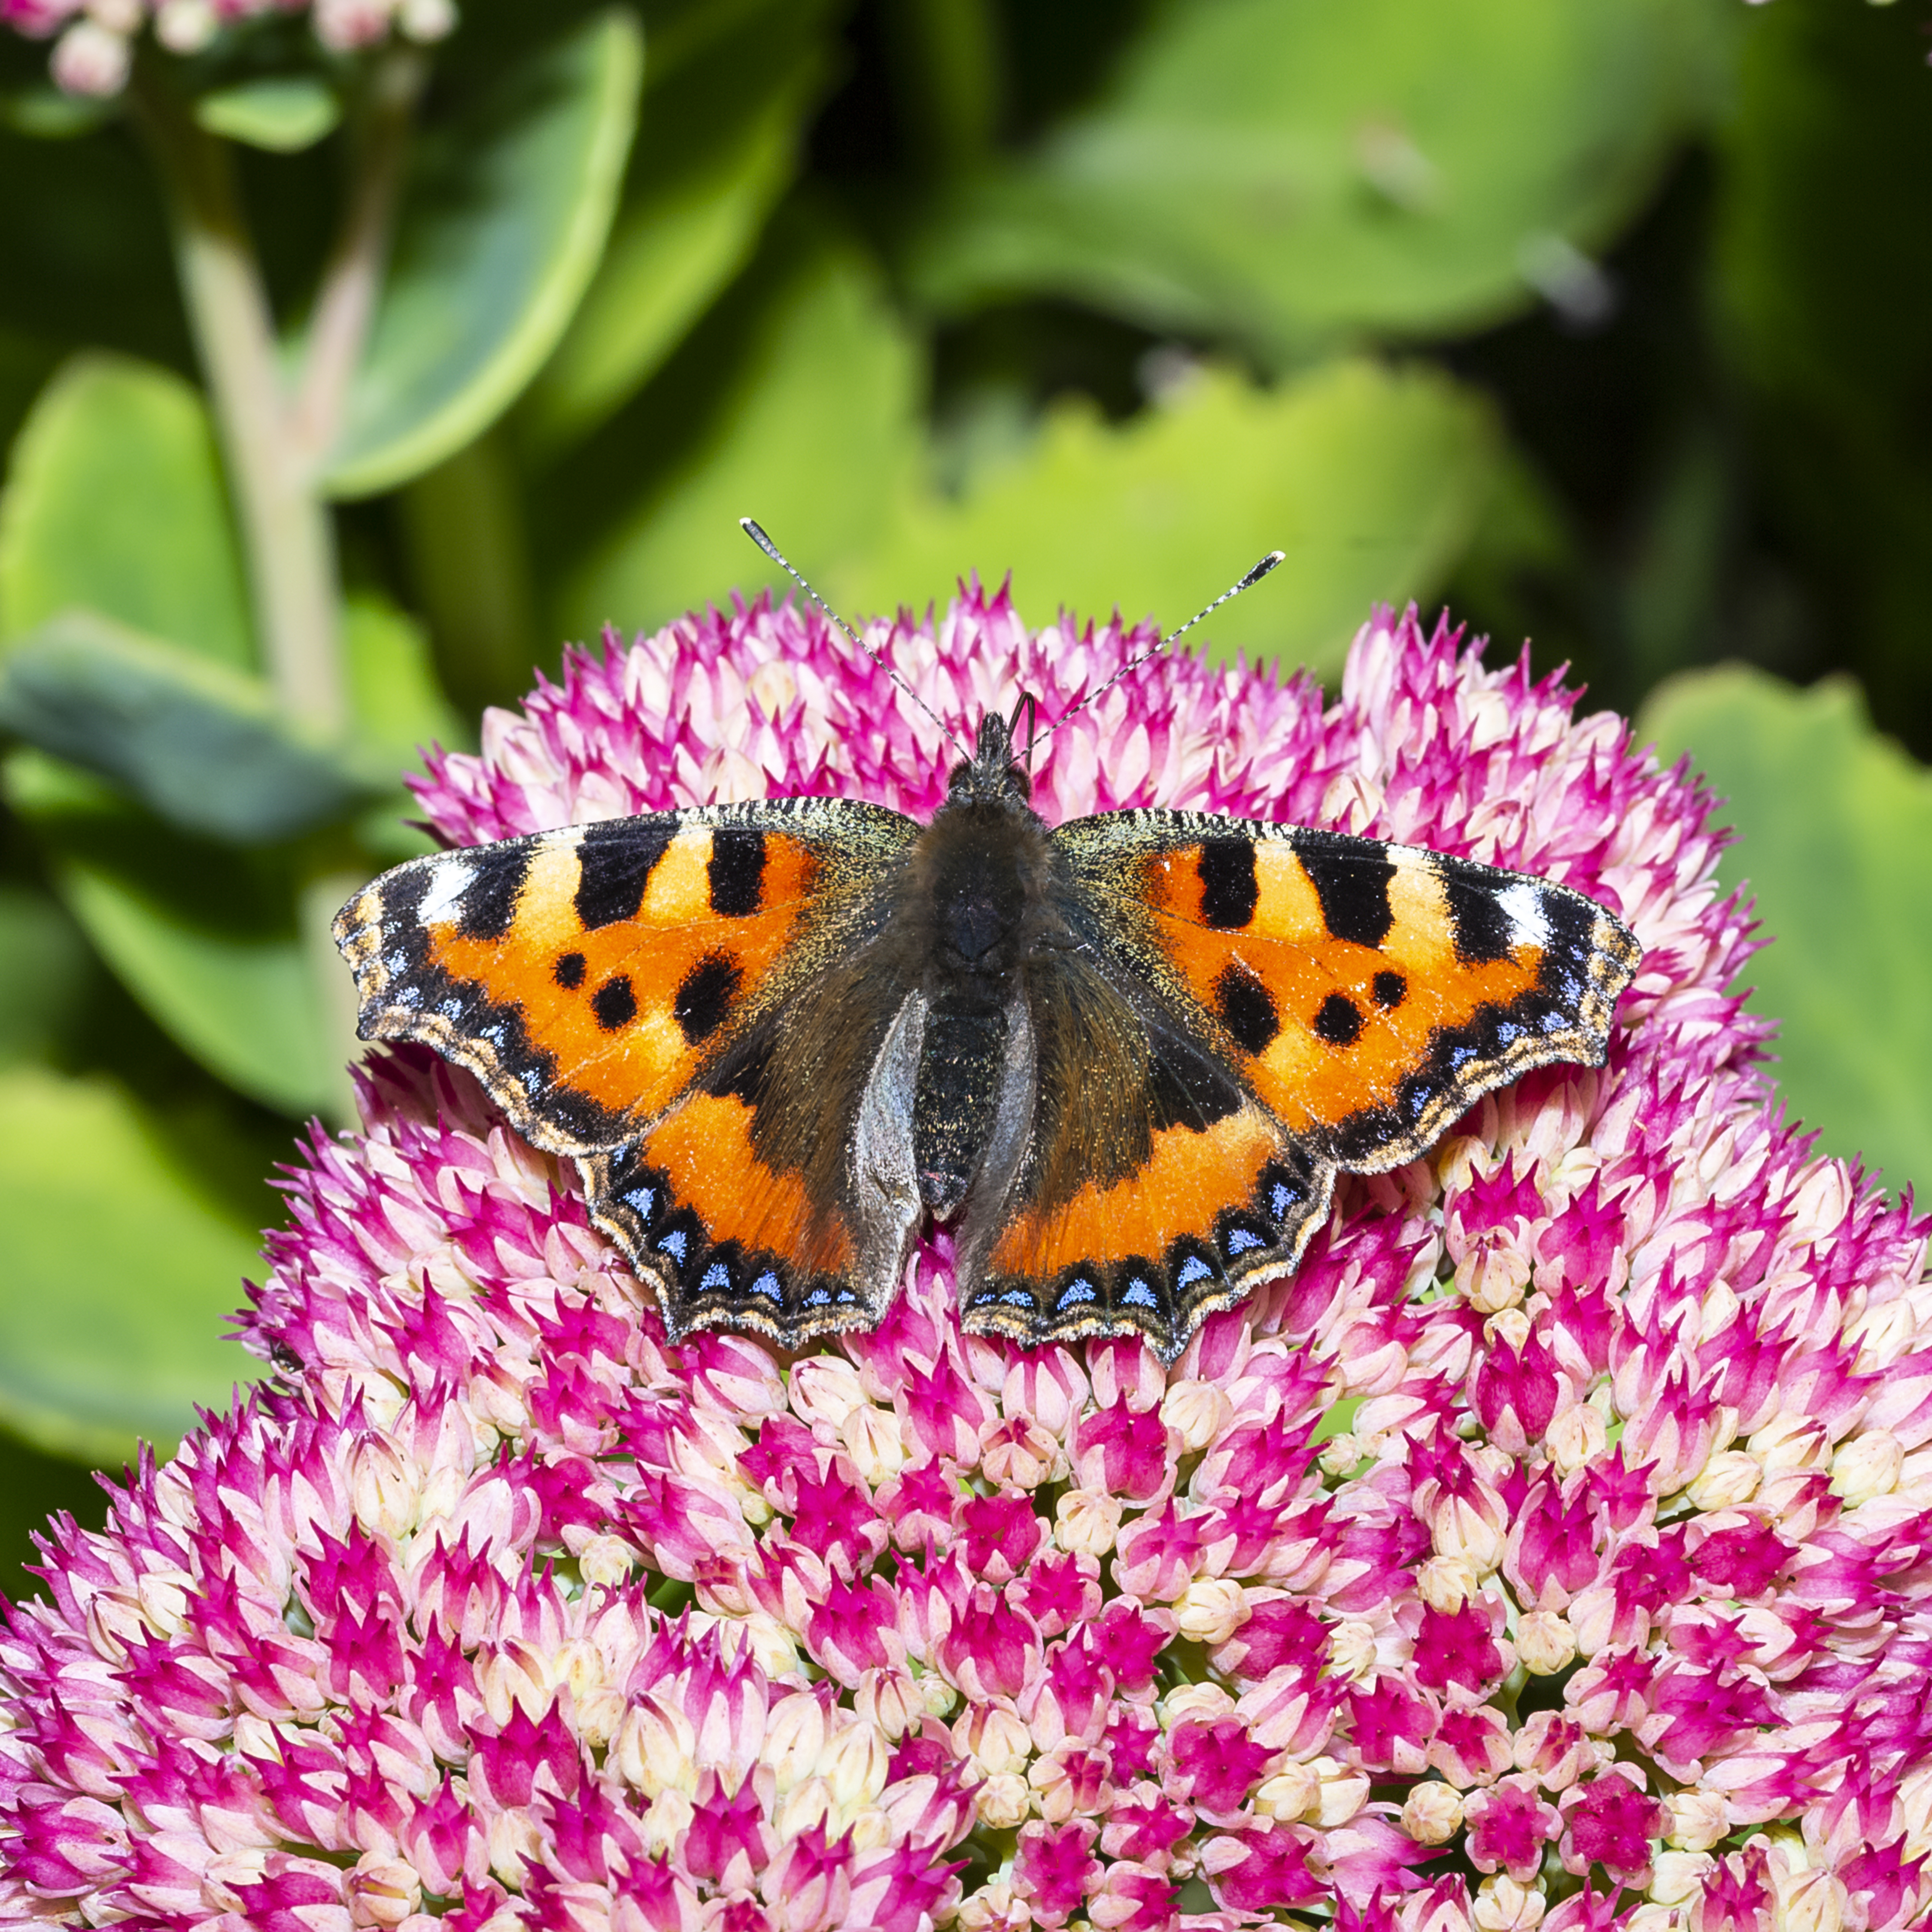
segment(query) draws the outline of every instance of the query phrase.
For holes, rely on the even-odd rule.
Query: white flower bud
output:
[[[1318,1466],[1324,1475],[1339,1480],[1351,1474],[1364,1460],[1364,1451],[1360,1441],[1352,1432],[1345,1432],[1330,1438],[1322,1443],[1316,1458]]]
[[[1898,1486],[1904,1462],[1903,1445],[1890,1430],[1874,1426],[1857,1432],[1840,1445],[1832,1460],[1830,1488],[1852,1508],[1891,1492]]]
[[[622,1693],[605,1687],[591,1690],[576,1700],[574,1728],[580,1738],[595,1748],[605,1748],[611,1742],[628,1713],[628,1705]]]
[[[1244,1589],[1238,1582],[1229,1578],[1203,1578],[1190,1585],[1174,1605],[1178,1634],[1182,1636],[1211,1647],[1225,1642],[1250,1617]]]
[[[1454,1497],[1443,1499],[1436,1507],[1430,1526],[1433,1549],[1438,1557],[1462,1559],[1478,1577],[1491,1574],[1500,1565],[1505,1548],[1505,1536],[1471,1501]]]
[[[1170,1384],[1160,1408],[1162,1420],[1179,1436],[1182,1452],[1199,1452],[1219,1438],[1232,1420],[1233,1408],[1224,1391],[1215,1382],[1191,1378]]]
[[[1831,1872],[1820,1868],[1781,1872],[1774,1858],[1771,1869],[1778,1901],[1778,1922],[1780,1932],[1842,1932],[1849,1897],[1844,1882]]]
[[[760,1761],[772,1770],[778,1792],[783,1793],[814,1772],[826,1746],[828,1732],[825,1709],[815,1696],[802,1691],[782,1698],[769,1711],[759,1752]]]
[[[834,1806],[832,1790],[825,1778],[814,1775],[802,1780],[782,1798],[777,1808],[773,1826],[781,1841],[794,1838],[816,1826],[824,1827],[828,1837],[835,1834]]]
[[[1606,1418],[1598,1408],[1588,1402],[1574,1405],[1556,1415],[1546,1433],[1544,1444],[1558,1474],[1566,1477],[1598,1462],[1605,1454],[1608,1444]]]
[[[1312,1766],[1292,1761],[1264,1781],[1256,1792],[1255,1801],[1258,1810],[1286,1822],[1300,1820],[1317,1802],[1321,1780]]]
[[[1368,1774],[1325,1755],[1311,1760],[1309,1766],[1318,1779],[1315,1806],[1308,1820],[1324,1829],[1333,1829],[1354,1816],[1367,1800],[1370,1783]]]
[[[50,62],[50,72],[57,86],[68,94],[89,98],[107,98],[119,94],[126,84],[132,58],[127,39],[85,19],[69,28],[57,44]]]
[[[1027,1726],[1016,1713],[998,1705],[976,1705],[970,1707],[954,1725],[952,1732],[955,1749],[970,1759],[991,1778],[1023,1770],[1033,1751],[1033,1740]]]
[[[1646,1895],[1653,1902],[1666,1906],[1688,1904],[1701,1894],[1704,1878],[1714,1868],[1716,1862],[1710,1852],[1671,1850],[1658,1854],[1654,1861],[1652,1881]]]
[[[1102,1557],[1113,1548],[1123,1512],[1120,1500],[1102,1493],[1076,1489],[1067,1491],[1060,1497],[1055,1508],[1055,1540],[1064,1550]]]
[[[672,1789],[662,1792],[650,1804],[643,1820],[642,1834],[646,1855],[662,1858],[669,1853],[680,1834],[688,1828],[694,1817],[694,1808],[690,1798],[680,1790]]]
[[[1726,1799],[1716,1792],[1690,1790],[1665,1796],[1662,1800],[1668,1815],[1664,1838],[1671,1846],[1684,1852],[1701,1852],[1713,1850],[1731,1829]]]
[[[796,1634],[768,1612],[754,1610],[737,1621],[754,1660],[768,1679],[775,1683],[794,1676],[801,1666]]]
[[[1401,1820],[1405,1833],[1417,1844],[1432,1846],[1446,1844],[1461,1827],[1463,1820],[1462,1794],[1449,1784],[1432,1780],[1419,1784],[1412,1789],[1402,1808]]]
[[[1231,1694],[1220,1685],[1207,1682],[1183,1684],[1161,1700],[1158,1709],[1162,1728],[1171,1731],[1184,1722],[1191,1720],[1211,1722],[1234,1714],[1237,1703]]]
[[[1567,1668],[1576,1656],[1579,1646],[1576,1633],[1562,1614],[1548,1611],[1535,1611],[1522,1616],[1518,1623],[1515,1640],[1519,1660],[1532,1676],[1551,1676]]]
[[[1456,1269],[1455,1285],[1472,1308],[1484,1315],[1494,1315],[1503,1310],[1516,1309],[1523,1299],[1531,1270],[1528,1258],[1513,1247],[1484,1246],[1466,1255]]]
[[[1511,1306],[1492,1314],[1484,1326],[1484,1340],[1492,1345],[1499,1343],[1520,1354],[1522,1351],[1533,1331],[1531,1320],[1520,1307]]]
[[[1540,1922],[1546,1910],[1546,1901],[1540,1887],[1526,1886],[1501,1872],[1484,1879],[1472,1905],[1472,1916],[1481,1932],[1529,1932]]]
[[[1024,1821],[1030,1810],[1031,1793],[1026,1780],[1012,1773],[1005,1772],[990,1777],[978,1786],[974,1795],[975,1808],[981,1822],[992,1829],[1012,1829]]]
[[[490,1819],[487,1839],[488,1861],[491,1871],[507,1886],[521,1888],[530,1862],[541,1858],[543,1837],[528,1811],[520,1807],[495,1813]]]
[[[909,1672],[897,1666],[869,1669],[862,1673],[854,1702],[859,1715],[875,1725],[886,1738],[896,1742],[923,1713],[923,1701],[920,1688]]]
[[[180,56],[190,56],[200,52],[212,42],[220,27],[219,15],[210,0],[164,0],[156,16],[155,31],[158,40],[170,51]]]
[[[1329,1634],[1329,1651],[1332,1665],[1337,1675],[1346,1681],[1360,1682],[1375,1674],[1377,1662],[1376,1634],[1374,1626],[1360,1619],[1346,1619],[1334,1625]]]
[[[452,0],[402,0],[396,16],[403,35],[419,45],[433,44],[448,37],[457,25],[458,12]]]
[[[199,1593],[194,1580],[188,1573],[171,1565],[142,1571],[136,1582],[135,1592],[143,1619],[156,1636],[170,1638],[185,1625],[190,1600]]]
[[[359,1926],[389,1928],[395,1926],[419,1910],[422,1898],[420,1880],[414,1868],[404,1860],[371,1852],[362,1854],[346,1880],[352,1922]]]
[[[627,1582],[638,1561],[638,1553],[622,1537],[602,1534],[590,1538],[577,1555],[579,1572],[586,1586],[616,1588]]]
[[[1762,1478],[1762,1466],[1756,1457],[1744,1450],[1728,1450],[1712,1456],[1686,1487],[1687,1497],[1700,1510],[1718,1510],[1734,1508],[1748,1500],[1756,1492]]]
[[[1462,1558],[1438,1556],[1427,1558],[1418,1567],[1416,1574],[1418,1591],[1426,1604],[1438,1612],[1447,1615],[1457,1610],[1478,1593],[1480,1582],[1474,1568]]]
[[[874,1489],[902,1468],[908,1457],[897,1415],[868,1402],[851,1409],[839,1427],[840,1438],[859,1476]]]
[[[699,1772],[694,1760],[696,1740],[694,1729],[682,1710],[646,1699],[633,1706],[621,1724],[612,1747],[611,1756],[621,1778],[652,1798],[669,1788],[694,1793]]]
[[[828,1784],[834,1806],[842,1816],[876,1799],[884,1789],[892,1753],[877,1726],[855,1716],[838,1727],[830,1741],[819,1761],[819,1770]]]
[[[836,1434],[851,1412],[861,1406],[871,1406],[856,1366],[842,1358],[816,1354],[799,1362],[790,1371],[788,1393],[791,1408],[808,1427],[822,1423]]]

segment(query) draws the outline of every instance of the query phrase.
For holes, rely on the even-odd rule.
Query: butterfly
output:
[[[862,800],[782,796],[591,823],[412,860],[382,875],[342,909],[334,934],[356,978],[362,1038],[422,1041],[478,1076],[517,1129],[537,1148],[578,1163],[591,1216],[656,1288],[670,1338],[718,1324],[763,1333],[787,1348],[884,1318],[927,1222],[950,1226],[964,1326],[1027,1344],[1138,1333],[1171,1362],[1205,1318],[1295,1267],[1328,1212],[1336,1174],[1382,1172],[1417,1158],[1478,1096],[1549,1062],[1604,1063],[1615,1005],[1641,956],[1626,926],[1584,894],[1550,881],[1369,837],[1178,810],[1118,810],[1049,826],[1034,812],[1011,723],[988,715],[928,824]]]

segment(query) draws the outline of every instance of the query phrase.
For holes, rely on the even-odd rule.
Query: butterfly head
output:
[[[1012,755],[1012,727],[996,713],[988,713],[980,724],[974,756],[956,764],[949,776],[949,802],[980,801],[1004,804],[1022,811],[1028,807],[1031,789],[1030,776]]]

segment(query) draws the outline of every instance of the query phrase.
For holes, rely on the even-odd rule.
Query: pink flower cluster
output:
[[[50,1601],[20,1606],[0,1642],[0,1921],[420,1932],[821,1932],[821,1928],[1334,1927],[1337,1932],[1738,1932],[1916,1926],[1932,1908],[1932,1309],[1924,1228],[1786,1125],[1752,1066],[1763,1035],[1727,991],[1750,950],[1744,910],[1716,891],[1706,800],[1519,664],[1496,671],[1409,619],[1364,630],[1332,708],[1311,686],[1154,661],[1048,742],[1037,796],[1048,817],[1150,800],[1391,835],[1556,876],[1613,904],[1647,949],[1606,1070],[1553,1069],[1484,1101],[1425,1161],[1349,1184],[1300,1270],[1208,1324],[1170,1370],[1136,1341],[1029,1352],[959,1332],[944,1237],[927,1244],[885,1328],[794,1359],[722,1334],[669,1348],[648,1294],[586,1222],[572,1178],[506,1132],[472,1082],[415,1050],[369,1062],[361,1135],[311,1142],[246,1330],[278,1379],[129,1483],[100,1535],[60,1526],[47,1549]],[[760,605],[589,658],[487,730],[481,758],[438,757],[418,790],[435,823],[460,841],[718,796],[839,790],[922,812],[941,794],[947,752],[926,718],[812,619]],[[926,701],[968,722],[1028,690],[1054,718],[1135,647],[1119,627],[1026,634],[1004,601],[971,596],[931,631],[875,632]]]
[[[412,40],[426,44],[444,38],[457,22],[454,0],[0,0],[0,22],[32,38],[58,37],[50,61],[50,76],[63,92],[83,97],[112,97],[122,92],[130,72],[134,40],[151,20],[158,43],[172,53],[190,56],[205,50],[224,28],[263,16],[308,12],[317,41],[332,52],[347,52],[382,41],[394,32]]]

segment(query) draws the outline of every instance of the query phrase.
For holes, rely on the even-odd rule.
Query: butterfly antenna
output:
[[[868,645],[862,637],[819,595],[802,574],[793,566],[756,521],[748,517],[740,518],[740,526],[768,558],[785,572],[833,624],[878,665],[910,699],[934,722],[944,736],[970,760],[973,754],[940,716],[920,695],[880,652]]]
[[[1163,638],[1123,666],[1102,684],[1040,734],[1040,740],[1043,740],[1148,658],[1168,649],[1232,598],[1256,585],[1285,560],[1286,552],[1277,550],[1269,552],[1238,580],[1174,632]]]

